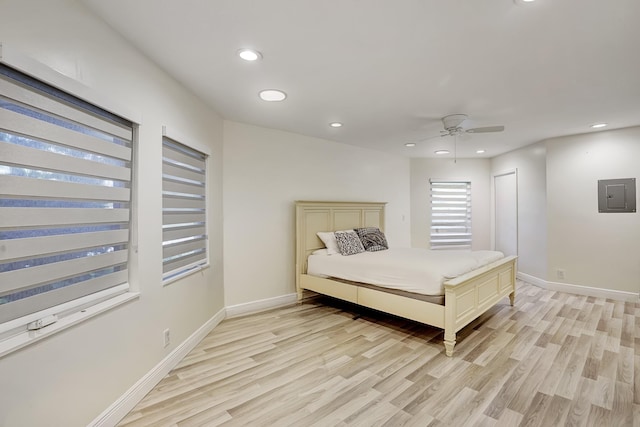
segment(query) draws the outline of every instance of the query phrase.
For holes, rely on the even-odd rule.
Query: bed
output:
[[[442,286],[444,295],[431,296],[380,287],[332,277],[324,277],[308,274],[308,257],[314,253],[326,247],[316,233],[367,227],[376,227],[384,231],[385,203],[377,202],[332,202],[296,201],[296,284],[298,300],[302,300],[305,290],[311,291],[443,329],[445,354],[452,357],[456,340],[456,333],[507,296],[513,306],[515,294],[516,256],[508,256],[443,282]]]

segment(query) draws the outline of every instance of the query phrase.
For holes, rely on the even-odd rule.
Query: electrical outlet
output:
[[[163,339],[164,347],[166,347],[170,345],[170,329],[165,329],[163,332]]]
[[[565,270],[561,269],[557,269],[557,278],[562,280],[565,279]]]

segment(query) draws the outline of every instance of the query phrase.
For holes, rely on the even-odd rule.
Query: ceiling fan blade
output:
[[[467,129],[466,132],[469,133],[483,133],[496,132],[500,132],[504,131],[504,126],[491,126],[487,127],[483,127]]]
[[[447,134],[442,134],[440,135],[435,135],[428,137],[424,139],[421,139],[415,142],[421,143],[419,142],[426,142],[426,141],[442,137],[447,136],[449,135]]]

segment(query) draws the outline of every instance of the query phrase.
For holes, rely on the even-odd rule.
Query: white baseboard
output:
[[[521,280],[530,284],[532,284],[542,288],[547,289],[547,283],[546,281],[535,276],[520,272],[517,272],[516,277]]]
[[[288,294],[272,298],[255,301],[226,307],[226,313],[228,318],[254,313],[295,303],[297,300],[297,293]]]
[[[550,282],[522,272],[517,272],[517,278],[526,282],[545,289],[594,297],[601,298],[607,298],[621,301],[636,302],[640,300],[639,294],[630,292],[591,287],[555,282]]]
[[[211,331],[225,318],[225,309],[223,308],[197,330],[192,335],[179,345],[143,377],[138,381],[107,409],[89,424],[90,427],[110,427],[114,426],[124,418],[144,397],[150,391]]]

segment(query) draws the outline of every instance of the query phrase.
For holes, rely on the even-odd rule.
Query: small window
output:
[[[173,139],[166,136],[163,139],[163,185],[162,189],[163,207],[163,279],[165,283],[176,279],[199,269],[208,264],[208,246],[206,196],[206,171],[207,155]]]
[[[105,294],[112,295],[128,291],[128,271],[130,239],[132,157],[133,151],[133,123],[1,64],[0,76],[0,249],[0,323],[33,316],[52,308]]]
[[[431,216],[430,247],[435,250],[448,249],[470,249],[472,240],[471,225],[471,182],[439,181],[431,180]]]

